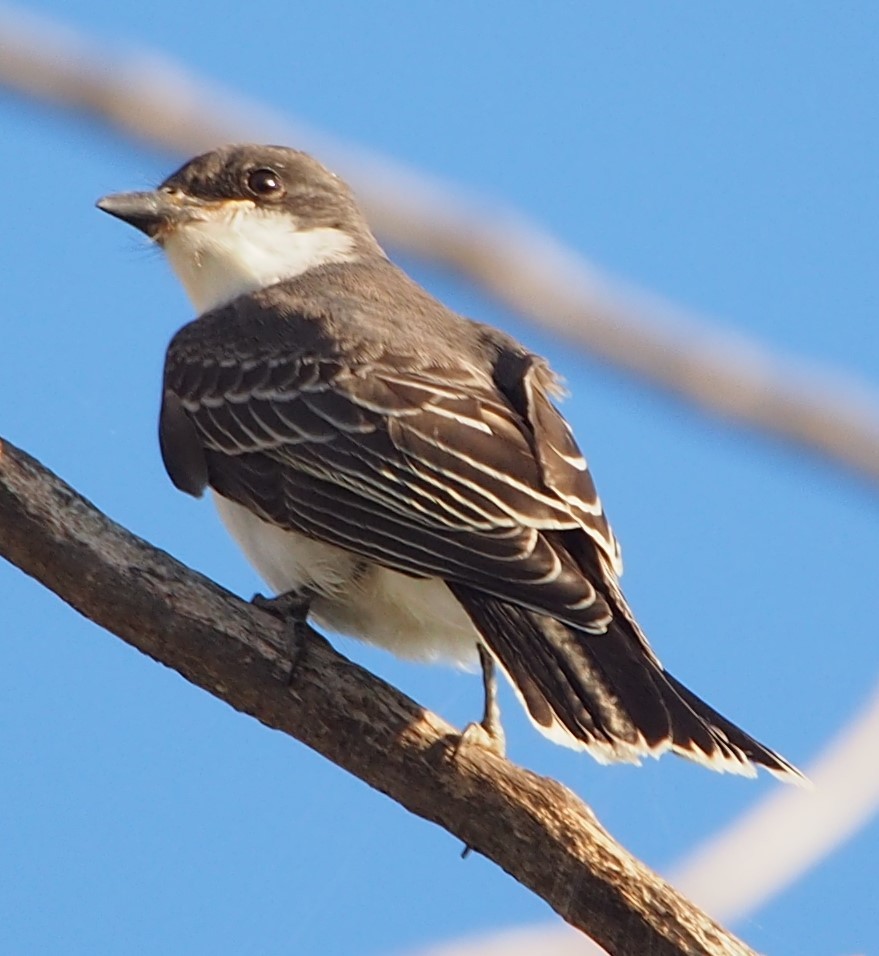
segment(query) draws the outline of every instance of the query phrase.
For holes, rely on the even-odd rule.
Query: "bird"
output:
[[[620,589],[621,552],[573,432],[556,405],[564,390],[548,363],[509,335],[450,310],[393,263],[376,240],[349,186],[309,154],[282,146],[233,143],[190,159],[154,190],[111,194],[97,201],[98,208],[140,230],[161,248],[198,315],[174,335],[166,352],[158,435],[165,468],[177,489],[197,497],[210,490],[223,523],[271,589],[323,628],[364,641],[407,658],[482,667],[486,706],[482,721],[472,725],[486,745],[504,751],[495,672],[504,674],[535,727],[552,741],[585,751],[601,763],[635,763],[671,751],[714,770],[755,777],[758,766],[791,783],[803,780],[795,766],[722,716],[664,669]]]

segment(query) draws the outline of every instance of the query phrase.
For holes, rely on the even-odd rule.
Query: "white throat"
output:
[[[167,235],[162,244],[170,264],[198,313],[202,314],[225,304],[242,295],[299,275],[311,268],[331,262],[347,261],[353,258],[354,237],[339,229],[328,227],[298,229],[293,218],[281,212],[258,210],[252,203],[242,202],[214,210],[209,215],[183,224]]]

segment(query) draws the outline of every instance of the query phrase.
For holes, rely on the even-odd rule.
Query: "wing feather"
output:
[[[664,672],[619,591],[620,553],[583,457],[565,420],[550,400],[558,387],[546,364],[501,334],[446,311],[383,258],[312,270],[299,279],[245,296],[181,329],[168,350],[160,434],[166,467],[175,485],[197,496],[207,485],[265,520],[406,574],[444,578],[540,727],[554,738],[589,748],[601,760],[633,760],[671,748],[717,768],[749,772],[752,760],[782,774],[792,767],[721,717]]]
[[[552,538],[552,532],[586,530],[606,546],[601,508],[569,431],[535,382],[522,384],[523,403],[517,408],[492,380],[490,370],[464,364],[453,369],[433,367],[403,356],[372,356],[368,363],[299,351],[209,359],[205,351],[170,346],[166,368],[166,386],[188,418],[206,461],[211,486],[273,523],[340,546],[385,565],[415,575],[436,575],[481,587],[489,593],[552,614],[593,633],[603,632],[611,616],[608,604],[574,558]],[[168,471],[180,470],[181,450],[175,446],[166,452]]]

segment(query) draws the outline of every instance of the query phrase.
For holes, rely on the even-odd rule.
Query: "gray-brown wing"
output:
[[[560,543],[565,534],[586,532],[611,565],[618,553],[582,458],[564,421],[545,396],[535,363],[523,368],[521,409],[497,388],[489,373],[476,367],[413,367],[394,355],[356,364],[304,354],[223,361],[173,349],[167,357],[161,435],[166,468],[178,487],[196,494],[207,484],[271,522],[333,544],[410,574],[440,576],[557,616],[589,631],[602,632],[610,619],[610,609],[582,567]]]

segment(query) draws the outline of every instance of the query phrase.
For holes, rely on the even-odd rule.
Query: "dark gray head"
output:
[[[98,207],[136,227],[162,246],[172,266],[199,312],[214,308],[242,294],[286,279],[329,262],[346,261],[381,252],[346,184],[304,152],[277,146],[231,145],[191,159],[153,191],[117,194],[100,199]]]

